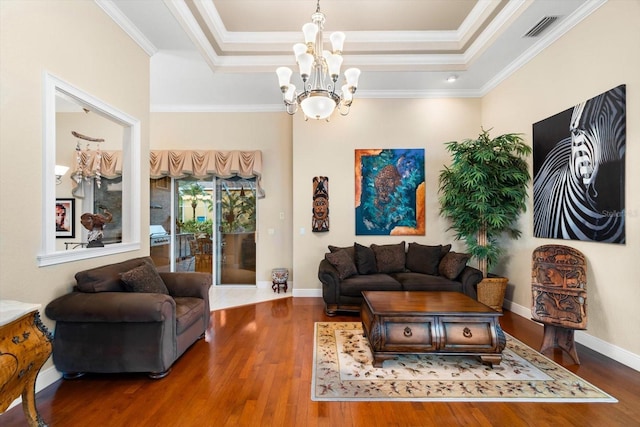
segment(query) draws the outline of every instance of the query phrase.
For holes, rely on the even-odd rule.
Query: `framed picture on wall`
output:
[[[56,238],[75,238],[75,199],[71,198],[56,198]]]
[[[355,149],[355,203],[356,235],[425,235],[425,149]]]
[[[625,164],[626,142],[626,85],[623,84],[543,120],[533,124],[533,165],[534,237],[624,244],[626,240],[625,221]]]

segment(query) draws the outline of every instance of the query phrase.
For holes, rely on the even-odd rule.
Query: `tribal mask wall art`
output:
[[[312,232],[324,232],[329,231],[329,207],[328,184],[328,177],[319,176],[313,178],[313,197],[312,220]]]
[[[356,235],[425,235],[425,180],[424,149],[355,149],[355,203]]]
[[[625,240],[625,183],[624,179],[626,142],[626,85],[621,85],[608,91],[533,125],[534,183],[534,237],[603,242],[623,244]]]

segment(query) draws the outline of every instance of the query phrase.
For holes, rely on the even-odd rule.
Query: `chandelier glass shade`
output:
[[[276,72],[287,113],[292,115],[296,113],[299,105],[307,119],[328,120],[337,108],[341,115],[347,115],[353,100],[353,95],[357,88],[360,70],[356,68],[350,68],[344,71],[345,84],[341,87],[340,91],[336,91],[337,84],[343,59],[342,52],[345,38],[345,34],[341,32],[333,32],[329,38],[333,51],[323,50],[323,32],[325,17],[321,12],[318,0],[316,11],[311,17],[312,22],[305,24],[302,29],[304,36],[305,43],[294,44],[293,49],[303,86],[301,91],[297,93],[295,85],[291,84],[291,78],[293,71],[287,67],[279,67]]]

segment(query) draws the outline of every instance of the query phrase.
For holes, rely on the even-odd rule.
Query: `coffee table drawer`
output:
[[[440,350],[456,352],[483,351],[495,347],[494,338],[492,333],[493,323],[491,319],[484,318],[480,319],[472,319],[466,318],[462,319],[448,318],[442,318],[441,323],[442,333]]]
[[[434,336],[434,318],[421,318],[419,319],[385,319],[383,322],[384,332],[384,350],[391,351],[399,349],[413,349],[416,351],[429,351],[436,348],[436,340]]]

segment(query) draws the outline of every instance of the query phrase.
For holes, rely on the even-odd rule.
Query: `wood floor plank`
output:
[[[193,426],[382,426],[528,426],[640,426],[640,373],[582,346],[577,347],[582,365],[571,365],[571,359],[556,350],[551,355],[552,359],[619,399],[617,404],[595,403],[546,404],[490,402],[315,402],[310,400],[313,357],[314,321],[360,321],[355,315],[325,316],[321,298],[285,298],[278,300],[212,312],[212,327],[205,340],[198,341],[175,363],[169,376],[160,380],[151,380],[143,374],[113,375],[89,375],[77,380],[60,380],[36,395],[37,405],[43,417],[51,427],[120,426],[188,427]],[[505,331],[534,348],[542,344],[542,326],[506,311],[500,321]],[[9,427],[26,426],[21,407],[15,407],[0,416],[0,426]]]

